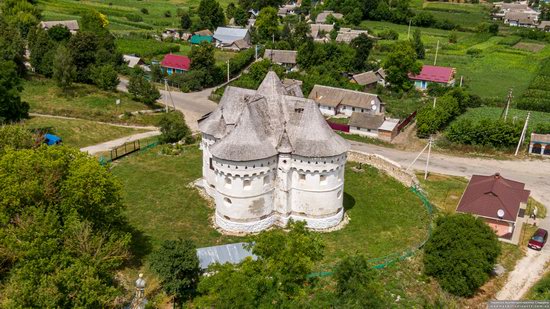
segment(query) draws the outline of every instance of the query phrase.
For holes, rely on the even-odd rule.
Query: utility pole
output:
[[[411,25],[412,19],[409,20],[408,32],[407,36],[407,40],[409,40],[410,36]]]
[[[439,41],[438,39],[436,47],[436,51],[434,61],[434,66],[436,65],[438,53],[439,45]]]
[[[527,129],[530,116],[530,113],[532,112],[528,112],[523,129],[521,134],[520,139],[518,142],[518,144],[515,152],[515,156],[517,156],[517,155],[525,137],[525,136]]]
[[[230,67],[229,60],[227,60],[227,82],[231,81],[230,80]]]
[[[415,158],[411,164],[404,170],[408,171],[410,169],[428,147],[431,147],[431,138],[430,136],[430,141],[422,150]]]
[[[274,45],[274,34],[272,34],[272,42]]]
[[[255,61],[259,60],[258,59],[258,44],[256,44],[255,47]]]
[[[165,82],[165,93],[164,97],[165,105],[165,112],[168,113],[168,101],[167,103],[168,97],[168,85],[166,77],[164,80]]]
[[[511,104],[512,94],[512,88],[510,88],[507,100],[507,103],[505,109],[504,117],[504,121],[508,120],[507,119],[508,114],[509,110],[510,102]]]
[[[460,82],[460,87],[462,87],[463,83],[463,75],[461,75]]]
[[[424,178],[426,181],[428,174],[428,169],[430,157],[432,144],[433,142],[431,134],[430,137],[428,145],[428,153],[426,162]]]
[[[433,107],[435,110],[436,105],[437,97],[434,97],[433,103]]]

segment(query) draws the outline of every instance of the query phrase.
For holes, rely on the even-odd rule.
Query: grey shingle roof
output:
[[[353,75],[353,79],[357,84],[365,86],[365,85],[369,85],[375,83],[380,79],[378,75],[373,71],[370,71],[366,72]]]
[[[310,93],[309,98],[316,101],[319,104],[326,106],[336,107],[340,104],[360,108],[371,108],[373,102],[383,104],[377,95],[363,92],[345,89],[319,85],[315,85]]]
[[[369,114],[365,113],[353,112],[350,118],[349,125],[353,127],[356,127],[368,129],[379,129],[384,122],[384,115],[380,114]]]
[[[319,13],[316,18],[316,23],[325,23],[329,15],[331,15],[335,18],[337,19],[341,19],[343,18],[343,14],[339,13],[336,13],[332,11],[324,11],[320,13]]]
[[[294,154],[306,157],[327,157],[339,155],[346,152],[350,145],[329,127],[313,100],[291,95],[295,93],[285,87],[274,72],[269,72],[257,91],[228,87],[217,109],[199,121],[199,128],[202,133],[209,134],[219,139],[210,149],[214,157],[231,161],[249,161],[263,159],[276,155],[280,152]],[[237,123],[231,124],[235,118]]]
[[[287,50],[278,50],[266,49],[264,53],[264,58],[272,60],[272,62],[276,63],[287,64],[296,64],[297,55],[297,51]]]
[[[62,25],[66,26],[69,30],[74,31],[80,30],[79,29],[79,25],[77,20],[65,20],[63,21],[44,21],[40,22],[40,26],[45,29],[49,29],[57,25]]]

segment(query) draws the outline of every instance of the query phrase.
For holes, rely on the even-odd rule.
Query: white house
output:
[[[315,102],[306,98],[292,95],[297,93],[286,88],[274,72],[269,72],[256,91],[228,86],[217,108],[199,120],[199,128],[202,134],[201,148],[203,152],[203,185],[207,193],[215,199],[215,222],[222,229],[235,232],[258,232],[274,225],[285,226],[290,219],[306,221],[308,227],[314,229],[324,229],[336,226],[341,222],[344,213],[343,202],[344,173],[349,143],[333,132],[319,111]]]
[[[291,70],[296,68],[297,60],[297,51],[289,50],[280,50],[266,49],[264,53],[264,59],[270,59],[274,63],[284,66],[287,70]]]
[[[386,76],[385,71],[381,68],[376,71],[370,71],[357,74],[353,75],[350,81],[359,85],[364,86],[367,88],[372,87],[378,84],[385,87],[387,84],[385,80]]]
[[[67,27],[71,33],[71,34],[75,34],[79,29],[79,25],[77,20],[66,20],[62,21],[41,21],[39,25],[39,26],[45,30],[49,30],[51,28],[55,26],[60,25]]]
[[[249,29],[245,28],[236,28],[222,27],[218,27],[214,33],[213,38],[215,41],[217,47],[224,49],[232,50],[237,51],[249,48],[251,45],[251,38]]]
[[[349,124],[350,128],[349,133],[362,135],[374,138],[378,138],[383,140],[390,141],[397,135],[397,128],[399,123],[399,119],[386,118],[383,114],[372,114],[355,112],[350,118]]]
[[[315,85],[310,93],[309,98],[316,102],[322,114],[328,116],[334,116],[338,114],[343,114],[349,117],[354,112],[358,112],[374,114],[384,113],[385,109],[385,105],[377,95],[364,92],[319,85]]]

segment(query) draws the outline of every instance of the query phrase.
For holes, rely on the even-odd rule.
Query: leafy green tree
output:
[[[132,96],[133,99],[144,103],[150,105],[154,104],[161,96],[159,91],[154,84],[148,81],[145,77],[142,71],[138,67],[137,71],[139,72],[134,72],[129,80],[128,91]]]
[[[191,65],[190,69],[193,70],[202,70],[200,69],[211,70],[215,65],[215,59],[214,55],[215,49],[213,45],[206,42],[201,42],[201,44],[193,46],[190,54]]]
[[[234,18],[237,7],[232,1],[231,3],[229,3],[226,9],[225,15],[227,18],[228,19]]]
[[[98,86],[101,89],[105,90],[114,91],[120,82],[117,71],[115,69],[112,65],[102,65],[104,66],[95,67],[92,71],[92,77],[94,84]]]
[[[270,7],[264,7],[260,12],[257,18],[255,25],[260,40],[265,41],[271,41],[274,37],[277,39],[279,35],[279,24],[277,12],[277,9]]]
[[[347,13],[344,17],[347,23],[351,24],[352,25],[358,26],[360,23],[361,22],[363,13],[359,7],[355,7],[351,12]]]
[[[0,6],[0,10],[6,19],[9,24],[17,28],[23,37],[26,37],[31,29],[35,28],[39,22],[41,18],[41,13],[39,9],[32,3],[26,0],[3,0]]]
[[[457,296],[471,296],[487,281],[501,251],[499,242],[495,233],[482,219],[474,217],[468,214],[457,214],[439,218],[432,236],[425,245],[424,264],[426,274],[435,277],[443,289]]]
[[[417,136],[423,138],[429,137],[429,135],[434,134],[439,130],[442,129],[452,121],[457,116],[461,113],[459,102],[451,95],[445,95],[437,100],[435,108],[430,104],[426,105],[418,111],[417,118]]]
[[[343,307],[350,308],[387,308],[388,305],[382,297],[382,290],[378,283],[378,275],[375,270],[371,268],[364,256],[360,255],[348,256],[343,259],[336,265],[334,277],[336,281],[336,293],[339,304]]]
[[[189,30],[192,26],[192,21],[189,14],[185,11],[184,11],[181,16],[180,19],[180,24],[182,29],[185,30]]]
[[[64,46],[60,45],[57,49],[53,63],[53,77],[56,81],[58,86],[62,88],[65,92],[69,88],[75,80],[77,75],[76,67],[74,64],[72,55],[68,49]]]
[[[51,40],[58,42],[64,42],[69,40],[71,36],[70,30],[64,25],[56,25],[52,27],[47,31],[49,36]]]
[[[360,72],[368,68],[368,60],[370,52],[372,49],[374,44],[372,39],[371,39],[365,34],[361,34],[350,42],[350,46],[355,50],[355,55],[353,63],[353,67],[356,72]]]
[[[185,121],[184,115],[178,111],[173,111],[163,115],[159,122],[161,132],[160,141],[164,143],[175,143],[180,141],[184,141],[187,143],[192,143],[193,141],[192,133]]]
[[[422,67],[421,63],[417,61],[417,57],[415,51],[409,42],[398,42],[394,44],[391,52],[387,56],[382,65],[387,75],[386,79],[394,89],[408,90],[412,88],[413,84],[408,77],[408,73],[415,74],[419,74]]]
[[[91,70],[93,65],[96,63],[96,56],[98,49],[98,36],[90,32],[83,32],[81,31],[71,37],[68,43],[67,48],[72,52],[74,63],[77,68],[77,81],[82,82],[91,82],[92,78],[91,79],[92,74]]]
[[[18,73],[21,77],[25,72],[26,70],[24,62],[25,43],[18,30],[18,29],[7,23],[4,18],[2,14],[0,14],[0,49],[3,53],[0,53],[0,60],[13,61],[16,65]]]
[[[421,38],[421,33],[419,29],[416,29],[413,34],[413,36],[412,43],[416,53],[418,59],[424,59],[425,57],[425,48]]]
[[[188,299],[194,294],[199,281],[200,272],[199,263],[194,243],[190,240],[185,240],[179,239],[177,240],[168,240],[163,242],[160,248],[152,253],[151,258],[151,269],[158,274],[162,282],[162,288],[170,295],[174,295],[176,304]]]
[[[236,25],[243,27],[247,25],[248,23],[248,14],[243,8],[239,7],[237,7],[234,13],[234,18],[233,16]]]
[[[20,92],[22,91],[21,80],[17,72],[15,63],[11,61],[0,60],[0,123],[18,121],[24,118],[28,118],[28,113],[29,107],[28,103],[21,101]]]
[[[108,32],[106,28],[109,23],[106,16],[98,11],[92,10],[84,10],[81,16],[80,23],[80,27],[81,31],[94,33],[99,36],[104,34]]]
[[[150,66],[151,71],[150,74],[153,82],[158,82],[163,80],[164,78],[164,74],[159,64],[154,64]]]
[[[205,27],[213,30],[218,27],[225,25],[225,18],[223,10],[219,4],[216,0],[201,0],[197,12],[202,23]]]
[[[36,72],[51,77],[52,71],[53,58],[55,51],[55,44],[52,40],[48,34],[48,32],[39,27],[35,31],[34,33],[29,34],[29,40],[30,38],[29,47],[31,56],[30,58],[30,62]]]
[[[310,13],[312,2],[311,0],[304,0],[301,2],[301,6],[299,8],[300,12],[305,15],[308,15]]]
[[[33,136],[30,131],[26,128],[22,126],[18,125],[2,125],[0,128],[0,157],[7,148],[18,149],[28,149],[33,147],[35,143],[34,142]]]

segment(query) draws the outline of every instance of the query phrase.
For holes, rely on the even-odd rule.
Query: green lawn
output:
[[[428,179],[424,180],[424,174],[422,173],[417,174],[417,175],[422,187],[425,191],[430,202],[440,210],[445,213],[454,213],[462,195],[468,183],[468,179],[463,177],[434,174],[429,175]]]
[[[481,22],[485,21],[490,22],[489,13],[489,6],[482,4],[455,3],[447,2],[429,2],[425,1],[423,5],[422,11],[426,11],[434,15],[437,20],[448,20],[451,22],[464,28],[474,29]]]
[[[113,126],[86,120],[75,120],[40,117],[33,117],[28,120],[24,121],[24,125],[30,129],[39,128],[52,128],[52,133],[62,138],[64,144],[78,148],[89,146],[138,133],[147,132],[145,130]]]
[[[181,45],[174,43],[161,42],[154,39],[149,39],[137,37],[125,37],[123,38],[117,38],[116,43],[118,51],[124,54],[135,54],[141,57],[148,59],[158,55],[167,54],[171,52],[176,52],[181,49]]]
[[[30,80],[26,80],[23,85],[22,99],[30,104],[30,112],[80,118],[98,121],[121,123],[127,123],[149,125],[156,125],[160,116],[156,114],[128,116],[119,117],[127,112],[137,111],[151,109],[147,105],[132,100],[127,94],[118,92],[110,92],[99,90],[96,86],[81,84],[75,84],[69,94],[64,94],[55,84],[52,80],[43,78],[33,77]],[[116,102],[117,98],[121,100],[121,104],[117,106]]]
[[[211,226],[210,218],[214,212],[195,189],[187,185],[201,176],[202,155],[196,146],[189,146],[182,156],[160,156],[158,148],[128,157],[118,162],[113,168],[113,172],[122,183],[127,212],[130,224],[143,233],[143,238],[148,240],[154,248],[164,240],[180,237],[193,239],[199,247],[240,241],[244,238],[223,236]],[[345,206],[351,222],[340,231],[320,234],[327,245],[325,265],[330,265],[339,257],[347,253],[360,252],[371,258],[398,252],[417,245],[426,235],[428,216],[420,200],[408,189],[392,178],[371,167],[365,166],[362,172],[355,172],[351,168],[355,163],[349,163],[346,173],[345,196]]]

